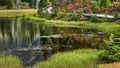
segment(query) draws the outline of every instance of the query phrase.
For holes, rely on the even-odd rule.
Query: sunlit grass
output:
[[[28,14],[36,14],[37,12],[37,10],[33,9],[23,9],[19,10],[0,10],[0,17],[13,17],[20,16]]]
[[[97,62],[99,58],[98,59],[98,55],[100,51],[91,49],[81,49],[83,50],[78,50],[71,52],[62,53],[58,53],[52,56],[50,60],[43,62],[41,62],[37,64],[37,68],[96,68],[97,66]]]
[[[2,55],[1,53],[0,58],[0,68],[22,68],[22,64],[19,58],[15,56],[9,55]]]
[[[38,24],[42,22],[43,23],[47,24],[48,25],[60,27],[74,27],[82,29],[94,29],[98,31],[102,31],[109,34],[112,33],[119,32],[120,30],[120,25],[114,22],[107,22],[95,23],[88,21],[69,21],[55,20],[47,20],[43,18],[44,19],[32,16],[26,16],[26,18],[33,22],[37,22]]]

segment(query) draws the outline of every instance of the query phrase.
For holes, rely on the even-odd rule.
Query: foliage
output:
[[[103,46],[104,49],[106,50],[99,55],[99,56],[101,60],[108,62],[120,62],[120,44],[119,46],[120,42],[120,34],[116,34],[114,38],[112,39],[115,41],[111,42],[104,42],[107,44]]]
[[[39,4],[39,10],[42,11],[43,9],[44,8],[48,6],[49,5],[51,5],[51,2],[48,0],[41,0]]]
[[[116,12],[114,15],[115,18],[113,19],[118,20],[119,18],[119,13]]]
[[[96,13],[100,10],[100,6],[99,5],[96,1],[92,1],[92,3],[91,8],[94,13]]]
[[[94,15],[92,15],[90,19],[91,22],[97,22],[95,23],[103,22],[101,21],[103,20],[98,17]]]
[[[76,21],[80,20],[81,15],[79,14],[81,13],[76,13],[76,11],[74,11],[72,15],[67,18],[69,18],[68,21]]]
[[[108,46],[104,52],[99,55],[100,59],[107,62],[119,62],[120,60],[120,56],[119,58],[120,54],[120,47],[116,45],[111,45],[113,46],[108,45]]]
[[[60,0],[48,0],[55,6],[56,6],[60,4]]]
[[[76,13],[75,11],[72,13],[68,13],[56,11],[51,14],[47,14],[47,19],[58,19],[66,21],[77,21],[82,20],[83,16],[82,17],[82,12]]]
[[[109,0],[99,0],[99,3],[100,7],[106,8],[110,6],[111,5],[111,1]]]
[[[0,68],[21,68],[22,66],[21,60],[17,57],[15,56],[9,55],[5,55],[1,54],[0,57]]]
[[[0,0],[0,6],[4,6],[8,4],[8,1],[2,0]]]
[[[51,59],[50,59],[47,61],[38,63],[37,66],[37,68],[89,68],[87,67],[92,68],[96,68],[97,67],[97,63],[98,57],[96,56],[100,53],[99,52],[98,50],[86,49],[81,49],[83,50],[78,50],[71,52],[63,53],[59,53],[52,56]]]

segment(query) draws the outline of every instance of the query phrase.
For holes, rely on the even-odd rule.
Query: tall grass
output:
[[[98,50],[87,49],[83,49],[81,50],[77,50],[72,52],[60,53],[57,54],[52,56],[50,60],[43,62],[41,62],[37,64],[37,68],[96,68],[97,66],[97,62],[98,58],[97,54],[98,56],[99,52]]]
[[[0,68],[22,68],[22,64],[19,58],[15,56],[9,55],[5,55],[1,54],[0,57]]]

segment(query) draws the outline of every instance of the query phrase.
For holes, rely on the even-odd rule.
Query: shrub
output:
[[[119,35],[120,35],[119,33],[116,38],[116,35],[113,40],[115,41],[113,42],[109,42],[105,43],[108,45],[102,47],[106,50],[99,55],[100,59],[105,61],[108,62],[116,62],[120,61],[120,48],[119,43],[120,45],[120,39],[115,39],[120,37]]]
[[[57,16],[57,11],[55,11],[51,14],[47,13],[47,18],[48,20],[53,19]]]
[[[108,62],[116,62],[120,61],[120,56],[119,58],[120,54],[119,51],[120,53],[120,47],[119,47],[115,45],[113,46],[109,46],[109,48],[108,48],[103,52],[99,55],[100,60],[102,60]]]
[[[92,15],[90,19],[91,22],[97,22],[95,23],[99,22],[98,23],[103,21],[98,17],[94,15]]]

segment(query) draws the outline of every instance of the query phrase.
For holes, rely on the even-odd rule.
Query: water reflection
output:
[[[68,28],[62,27],[55,27],[43,24],[40,25],[31,23],[27,21],[17,18],[1,18],[0,21],[0,51],[11,50],[18,49],[14,51],[14,54],[22,58],[24,65],[30,65],[35,63],[40,60],[47,59],[46,54],[49,54],[50,57],[51,53],[59,51],[63,51],[71,48],[87,47],[87,48],[92,46],[96,46],[98,44],[93,41],[99,41],[99,40],[95,38],[99,38],[99,36],[94,35],[94,36],[91,34],[85,34],[83,33],[87,30],[86,29],[72,28],[66,27]],[[48,53],[45,53],[46,52],[46,47],[50,49],[51,48],[53,48],[53,51]],[[39,51],[38,49],[41,48],[45,49],[45,50]],[[87,33],[93,32],[91,31],[93,30],[89,30],[90,32],[87,31]],[[39,48],[37,49],[35,50],[30,48]],[[24,49],[24,48],[28,48],[28,49]],[[20,50],[23,49],[23,51]],[[31,50],[28,50],[29,48]],[[44,54],[43,52],[44,51]]]
[[[51,55],[52,52],[49,51],[49,53],[46,49],[46,47],[50,48],[51,47],[54,45],[58,45],[64,43],[61,40],[61,38],[55,38],[58,36],[55,34],[59,34],[60,32],[58,28],[56,27],[52,27],[42,24],[44,25],[39,25],[31,23],[28,22],[18,18],[1,18],[0,21],[0,51],[2,52],[7,51],[11,52],[12,49],[12,54],[16,55],[16,56],[20,57],[23,62],[23,64],[24,66],[33,65],[37,62],[47,58],[47,57]],[[40,51],[39,47],[40,48],[42,48],[45,50]],[[37,49],[34,48],[39,48]],[[28,49],[25,49],[26,48]],[[32,48],[34,49],[31,49]]]

